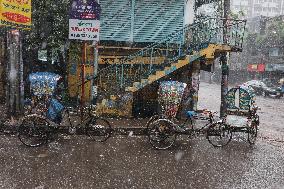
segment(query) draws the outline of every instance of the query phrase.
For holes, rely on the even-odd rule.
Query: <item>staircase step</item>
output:
[[[166,76],[165,71],[156,71],[157,78],[158,76],[160,78],[165,76],[165,74]]]
[[[191,55],[190,58],[190,62],[196,61],[196,60],[202,56],[203,55],[201,55],[198,53]]]
[[[177,67],[178,68],[180,68],[188,64],[189,64],[189,60],[187,59],[183,60],[178,60]]]
[[[177,64],[179,63],[175,62],[171,64],[171,67],[177,67]]]
[[[134,82],[133,85],[133,87],[137,88],[141,88],[141,86],[142,86],[140,82]]]
[[[165,70],[170,70],[172,68],[170,67],[165,67],[164,71]]]
[[[178,69],[177,66],[173,65],[175,66],[169,67],[168,66],[166,70],[165,68],[165,71],[166,75],[167,75]]]
[[[137,88],[133,87],[126,87],[125,90],[127,92],[133,92],[137,91]]]
[[[148,79],[141,79],[142,86],[143,85],[144,85],[148,83]]]
[[[157,76],[155,75],[150,75],[148,78],[148,80],[150,83],[156,80],[157,78]]]
[[[166,75],[167,75],[172,72],[171,69],[171,67],[165,67],[165,69],[164,70]]]
[[[142,88],[149,84],[149,80],[147,79],[141,79],[141,83],[140,81],[141,85],[141,89]]]

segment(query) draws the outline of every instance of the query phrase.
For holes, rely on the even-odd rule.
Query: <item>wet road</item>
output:
[[[165,151],[158,151],[153,149],[148,142],[146,137],[116,136],[110,139],[105,143],[96,143],[83,136],[60,136],[46,146],[38,148],[28,148],[22,145],[15,136],[8,136],[0,135],[0,159],[1,163],[0,174],[0,188],[7,189],[36,189],[81,188],[85,189],[92,188],[159,188],[228,189],[284,189],[284,147],[283,136],[284,131],[283,116],[280,112],[284,107],[284,99],[273,99],[257,97],[257,103],[263,109],[259,112],[261,121],[260,129],[261,135],[254,146],[250,146],[244,139],[245,135],[234,135],[234,141],[224,148],[215,148],[208,143],[205,138],[191,139],[180,137],[174,147]],[[206,108],[214,110],[219,110],[219,86],[202,83],[200,90],[199,108]]]
[[[61,136],[47,146],[39,148],[28,148],[19,143],[16,137],[10,136],[0,136],[0,159],[1,163],[0,174],[0,187],[5,189],[16,188],[56,189],[61,188],[193,188],[208,189],[231,188],[280,189],[284,188],[284,150],[283,146],[275,145],[271,144],[264,140],[259,140],[255,146],[251,146],[247,143],[243,141],[230,143],[227,147],[221,149],[212,147],[204,138],[190,140],[184,137],[179,138],[174,148],[164,151],[157,151],[152,148],[145,137],[118,137],[110,138],[106,143],[95,143],[82,136],[75,136],[67,137]]]

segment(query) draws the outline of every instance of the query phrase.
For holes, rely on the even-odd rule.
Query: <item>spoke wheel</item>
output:
[[[25,145],[31,147],[37,147],[47,143],[48,139],[48,122],[44,119],[36,116],[32,116],[30,117],[26,117],[23,121],[19,128],[19,133],[18,137],[21,142]]]
[[[258,132],[258,125],[256,123],[252,123],[250,127],[248,129],[248,142],[251,144],[255,144]]]
[[[207,132],[207,138],[210,144],[211,144],[215,147],[222,147],[226,145],[231,141],[232,137],[232,133],[228,125],[219,123],[217,123],[209,126]]]
[[[157,115],[154,115],[151,117],[150,118],[146,124],[146,128],[148,133],[149,133],[149,128],[152,123],[157,120],[160,119],[166,118],[166,116],[162,114],[160,115],[161,114]]]
[[[90,121],[87,124],[86,130],[87,134],[92,140],[100,142],[104,142],[105,141],[110,137],[112,128],[111,127],[110,123],[106,120],[102,118],[92,117]]]
[[[148,132],[149,141],[152,146],[157,149],[167,149],[171,147],[174,143],[176,138],[176,133],[174,129],[174,126],[169,120],[165,119],[158,119],[150,123],[149,127]]]

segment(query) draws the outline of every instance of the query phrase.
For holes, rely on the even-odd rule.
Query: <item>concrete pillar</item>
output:
[[[21,70],[20,63],[21,61],[19,39],[20,41],[19,35],[19,31],[15,30],[12,30],[7,33],[8,59],[7,68],[7,79],[6,100],[6,105],[8,109],[8,112],[9,116],[13,116],[20,113],[21,107],[20,79],[20,68]]]
[[[183,72],[183,77],[180,79],[184,82],[187,83],[187,86],[184,92],[184,93],[181,106],[181,110],[179,114],[179,117],[184,118],[185,114],[186,111],[193,110],[197,110],[198,98],[198,94],[200,79],[200,63],[201,62],[197,61],[193,63],[192,63],[189,69]]]
[[[192,91],[191,89],[192,99],[192,108],[193,110],[197,110],[198,100],[198,95],[200,80],[200,62],[198,61],[193,63],[191,78],[192,77],[191,81],[191,85]]]
[[[228,91],[228,82],[229,70],[228,63],[227,52],[222,52],[220,59],[220,62],[222,66],[222,72],[221,91],[221,101],[220,112],[220,116],[222,117],[224,116],[226,111],[226,107],[225,98]],[[228,19],[229,18],[230,10],[230,0],[224,0],[224,5],[223,3],[224,9],[224,18]],[[228,31],[227,30],[227,20],[224,20],[223,25],[224,26],[223,33],[223,43],[226,44],[228,43],[227,36]]]

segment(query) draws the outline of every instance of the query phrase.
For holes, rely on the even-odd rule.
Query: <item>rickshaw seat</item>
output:
[[[197,115],[198,114],[194,111],[187,111],[186,114],[188,118],[191,118]]]

